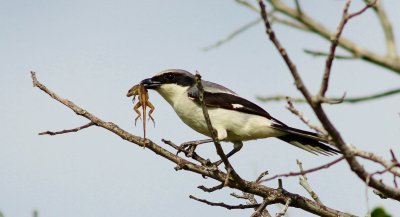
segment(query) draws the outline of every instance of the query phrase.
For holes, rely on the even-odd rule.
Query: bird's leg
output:
[[[155,108],[148,100],[146,103],[147,105],[150,109],[148,115],[149,116],[148,120],[150,120],[151,119],[154,125],[155,128],[155,123],[154,119],[151,115],[155,109]]]
[[[231,157],[233,155],[239,151],[240,151],[243,146],[243,142],[241,141],[236,141],[232,143],[234,143],[233,151],[232,149],[227,155],[226,153],[226,157],[228,158]],[[217,167],[218,166],[222,163],[222,160],[219,160],[214,163]]]
[[[135,127],[136,125],[137,121],[140,117],[141,119],[141,112],[139,110],[139,106],[140,108],[141,104],[139,101],[134,107],[135,112],[139,115],[135,118]]]
[[[183,151],[187,151],[187,152],[186,156],[191,157],[193,154],[195,150],[198,145],[213,142],[213,140],[211,139],[203,139],[205,140],[200,140],[190,141],[182,143],[179,147],[179,149],[177,153],[178,154]]]

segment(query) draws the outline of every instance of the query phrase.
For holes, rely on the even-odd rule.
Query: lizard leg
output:
[[[140,117],[141,119],[141,112],[139,110],[139,106],[140,108],[141,104],[139,101],[134,107],[135,112],[139,115],[135,118],[135,127],[136,125],[137,121]]]
[[[149,116],[148,120],[150,120],[151,119],[154,125],[155,128],[155,123],[154,119],[151,115],[155,109],[155,108],[152,104],[151,102],[147,101],[147,105],[150,109],[148,115]]]

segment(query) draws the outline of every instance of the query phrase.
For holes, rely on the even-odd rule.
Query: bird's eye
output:
[[[164,76],[169,80],[171,80],[175,78],[175,75],[171,73],[167,74]]]

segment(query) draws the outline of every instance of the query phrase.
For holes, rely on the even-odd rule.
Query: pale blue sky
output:
[[[40,81],[62,96],[71,100],[104,120],[113,122],[136,135],[142,135],[141,126],[135,127],[131,100],[125,97],[127,90],[139,81],[167,68],[182,68],[193,72],[198,69],[205,79],[221,83],[254,102],[257,95],[285,94],[294,96],[299,95],[285,65],[265,35],[263,25],[258,25],[220,48],[207,52],[201,50],[259,15],[229,0],[211,1],[153,1],[35,0],[0,0],[0,25],[2,29],[0,36],[0,121],[0,210],[7,216],[30,216],[33,209],[38,209],[41,217],[164,216],[251,216],[251,210],[232,211],[208,206],[189,199],[190,194],[215,201],[233,204],[243,202],[229,197],[230,189],[208,195],[195,187],[199,185],[213,186],[218,183],[184,171],[175,172],[172,164],[149,151],[128,143],[105,130],[93,127],[77,133],[57,136],[38,136],[37,132],[72,128],[88,122],[31,86],[29,70],[35,70]],[[347,105],[326,106],[327,112],[346,140],[359,147],[388,157],[390,147],[399,153],[399,96],[366,103]],[[307,168],[330,161],[334,158],[317,157],[274,139],[246,142],[243,149],[232,158],[233,165],[245,179],[253,179],[266,170],[273,174],[297,170],[296,159],[300,159]],[[359,215],[366,214],[365,187],[343,162],[330,169],[309,175],[310,184],[328,206]],[[349,97],[385,90],[399,85],[398,75],[360,61],[335,61],[333,69],[332,81],[328,94],[338,96],[346,91]],[[317,90],[323,69],[324,60],[310,57],[302,53],[303,48],[327,50],[330,44],[320,38],[276,25],[276,32],[297,64],[303,77],[312,90]],[[151,100],[156,107],[154,114],[156,127],[148,127],[148,137],[165,147],[159,140],[166,138],[178,143],[203,137],[183,124],[164,100],[154,92],[150,92]],[[383,36],[372,11],[351,21],[343,34],[375,51],[384,52]],[[344,1],[316,1],[304,0],[304,8],[334,30],[339,20]],[[307,129],[298,119],[285,109],[285,103],[266,103],[256,102],[278,119],[297,127]],[[384,0],[391,21],[400,21],[400,1]],[[400,209],[398,203],[380,199],[370,193],[370,207],[383,204],[393,214]],[[308,195],[299,185],[297,178],[284,179],[284,187],[291,192]],[[217,159],[214,147],[206,145],[198,149],[199,153],[212,159]],[[293,216],[311,216],[292,207],[289,211]],[[297,105],[299,109],[315,120],[307,105]],[[397,23],[393,23],[397,39],[400,31]],[[277,182],[269,182],[268,186],[275,187]],[[356,1],[353,9],[362,5]],[[227,143],[224,147],[231,149],[232,145]]]

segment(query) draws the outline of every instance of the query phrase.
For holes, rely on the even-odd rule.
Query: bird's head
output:
[[[160,93],[170,104],[174,97],[179,97],[195,84],[195,76],[189,72],[184,70],[178,69],[170,69],[166,70],[160,72],[154,76],[150,78],[142,80],[140,84],[143,84],[146,89],[153,89]]]

